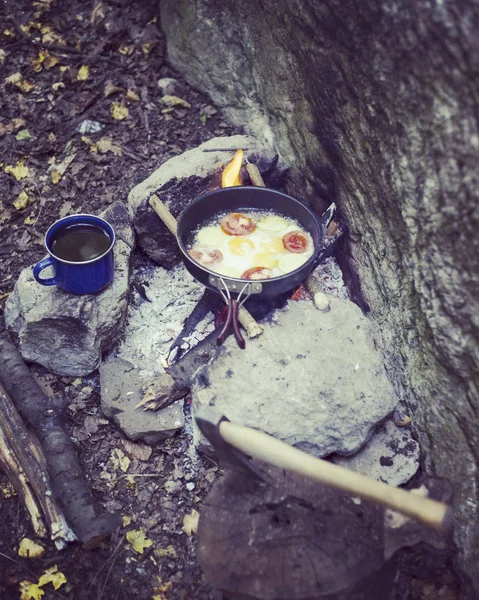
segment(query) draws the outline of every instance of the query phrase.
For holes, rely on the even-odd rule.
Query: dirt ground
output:
[[[235,133],[205,96],[188,87],[168,66],[158,22],[157,0],[54,1],[8,1],[0,6],[0,184],[2,191],[0,221],[0,306],[4,303],[22,269],[44,257],[43,234],[53,221],[72,212],[98,213],[115,200],[126,200],[129,190],[167,159],[216,136]],[[187,432],[152,448],[130,442],[100,413],[98,378],[58,378],[34,366],[37,377],[47,394],[65,396],[68,424],[93,495],[103,509],[123,516],[123,528],[108,542],[88,553],[75,544],[58,553],[52,543],[43,542],[47,549],[41,558],[20,558],[17,551],[22,537],[35,538],[19,498],[13,493],[5,476],[0,473],[0,600],[19,599],[22,581],[36,582],[45,570],[56,565],[67,581],[55,592],[51,584],[43,586],[43,600],[58,598],[73,600],[179,599],[218,600],[222,597],[205,583],[195,559],[195,538],[184,524],[185,516],[194,514],[218,473],[217,465],[205,459],[191,457]],[[414,580],[409,595],[410,600],[432,598],[459,599],[456,582],[448,570],[431,581]],[[174,95],[186,102],[169,105],[156,83],[161,76],[178,79]],[[142,531],[149,541],[141,554],[126,536],[130,532]],[[25,593],[21,599],[41,597]]]

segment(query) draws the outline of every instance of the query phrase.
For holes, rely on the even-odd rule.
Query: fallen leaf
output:
[[[199,513],[194,508],[191,513],[184,516],[183,521],[183,525],[182,530],[189,536],[191,536],[197,532],[198,525],[199,519]]]
[[[58,91],[61,88],[65,88],[65,84],[62,82],[55,82],[57,83],[53,83],[52,86],[51,86],[54,91]]]
[[[98,2],[94,8],[91,14],[90,19],[90,24],[95,24],[101,21],[105,18],[105,6],[102,2]]]
[[[115,470],[119,468],[125,473],[127,472],[130,464],[130,458],[126,456],[122,450],[118,448],[113,448],[111,455],[110,460]]]
[[[59,163],[55,163],[55,159],[47,171],[50,173],[51,180],[53,184],[58,184],[58,183],[71,163],[72,163],[76,156],[75,152],[67,156],[64,160]]]
[[[52,132],[51,131],[48,135],[48,140],[52,143],[56,141],[56,135]]]
[[[89,76],[89,67],[86,65],[82,65],[79,70],[77,75],[77,79],[78,81],[82,81],[86,80]]]
[[[123,527],[127,527],[132,521],[132,515],[124,515],[122,518],[122,523]]]
[[[33,583],[29,581],[21,581],[20,584],[20,589],[21,593],[20,600],[39,600],[44,594],[44,592],[38,584]]]
[[[201,113],[200,116],[200,121],[203,126],[205,126],[207,121],[207,115],[205,113]]]
[[[26,191],[22,190],[15,201],[13,202],[13,206],[18,210],[24,210],[27,206],[29,202],[29,197]]]
[[[140,554],[143,554],[145,549],[153,545],[153,541],[147,538],[144,530],[141,529],[137,530],[132,530],[127,532],[126,536],[127,540],[132,546],[135,551]]]
[[[30,92],[31,90],[35,88],[35,84],[23,79],[22,74],[18,72],[13,74],[5,79],[5,83],[14,85],[26,93]]]
[[[27,129],[23,129],[16,134],[16,139],[20,141],[25,140],[32,139],[33,136],[30,133]]]
[[[10,482],[8,482],[0,484],[0,493],[2,497],[6,499],[17,495],[15,490]],[[8,296],[12,292],[8,292],[0,295],[0,299],[4,299],[3,298]]]
[[[152,596],[152,600],[168,600],[168,596],[172,590],[172,582],[167,582],[163,583],[161,579],[158,576],[158,585],[153,588],[154,595]]]
[[[105,86],[104,91],[104,97],[107,97],[115,93],[124,93],[126,89],[117,86],[115,85],[110,81],[108,81]]]
[[[7,55],[6,52],[2,49],[0,49],[0,64],[4,64]]]
[[[51,582],[55,590],[59,589],[61,586],[67,582],[65,575],[61,572],[58,571],[57,565],[56,565],[45,571],[45,573],[39,578],[38,585],[43,586]]]
[[[128,117],[129,113],[129,111],[127,107],[121,104],[114,102],[113,101],[110,107],[110,113],[113,118],[117,120],[123,120]]]
[[[17,118],[16,119],[12,119],[12,121],[6,124],[0,123],[0,135],[2,135],[6,133],[11,133],[16,130],[20,128],[21,126],[25,125],[25,121],[23,119]]]
[[[136,102],[138,102],[140,98],[138,94],[135,92],[129,89],[128,89],[126,93],[126,98],[129,100]]]
[[[160,100],[161,103],[169,107],[173,107],[180,106],[186,108],[191,108],[191,104],[181,98],[177,96],[168,95],[164,95]]]
[[[120,54],[125,55],[123,56],[128,56],[132,54],[134,50],[134,47],[129,45],[123,44],[122,44],[119,49]]]
[[[47,70],[59,63],[59,59],[56,57],[51,55],[48,50],[41,49],[37,58],[32,61],[31,65],[34,71],[38,72],[42,71],[43,66]]]
[[[45,552],[45,548],[41,545],[28,538],[24,538],[20,541],[18,553],[20,557],[27,558],[36,558],[41,556]]]
[[[127,483],[126,485],[127,489],[130,489],[134,491],[134,497],[137,497],[139,494],[138,486],[135,479],[132,475],[127,475],[126,479]]]
[[[66,216],[71,212],[73,205],[71,201],[65,201],[62,206],[59,213],[59,217],[62,218]]]
[[[157,557],[162,558],[170,558],[177,559],[178,555],[175,549],[172,545],[170,545],[165,548],[159,548],[154,550],[154,553]]]
[[[124,439],[122,442],[126,452],[131,456],[136,459],[142,461],[147,461],[150,459],[152,452],[152,447],[145,444],[138,443],[134,443],[129,440]]]
[[[24,219],[24,224],[27,225],[32,225],[35,223],[36,223],[37,218],[34,216],[30,215]]]
[[[17,181],[19,181],[24,178],[28,177],[29,173],[29,167],[25,166],[22,160],[20,160],[14,165],[8,165],[4,167],[4,171],[13,175]]]
[[[145,57],[147,59],[152,49],[155,44],[155,42],[150,42],[148,43],[143,43],[142,46],[142,50]]]
[[[118,156],[122,156],[123,154],[122,149],[112,141],[112,139],[108,137],[102,137],[90,148],[94,152],[99,152],[103,154],[108,152],[112,152],[114,154]]]

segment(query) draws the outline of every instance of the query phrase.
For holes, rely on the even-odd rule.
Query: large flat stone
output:
[[[49,287],[38,284],[33,277],[31,266],[23,270],[5,306],[5,322],[24,360],[41,364],[51,372],[61,375],[84,376],[98,368],[103,353],[116,343],[124,327],[128,304],[130,257],[134,244],[134,235],[126,208],[118,201],[101,214],[113,227],[117,237],[114,249],[115,272],[113,281],[105,290],[97,294],[79,296],[67,293],[55,286]]]
[[[180,262],[181,256],[177,248],[176,240],[149,205],[148,200],[153,193],[158,194],[174,216],[178,217],[188,204],[200,195],[221,187],[221,175],[223,168],[232,158],[236,149],[242,148],[246,158],[257,166],[268,184],[274,186],[282,177],[286,167],[277,164],[278,156],[268,144],[259,142],[253,137],[241,135],[214,138],[197,147],[170,159],[163,164],[151,175],[131,191],[128,198],[129,210],[138,238],[139,245],[146,255],[160,265],[168,269]]]
[[[352,470],[389,484],[397,486],[405,484],[415,475],[419,467],[420,451],[419,444],[413,437],[409,427],[398,427],[392,420],[388,420],[377,428],[366,446],[353,456],[343,457],[332,457],[333,462]]]
[[[369,438],[378,423],[386,418],[396,406],[397,399],[373,344],[369,322],[357,306],[349,301],[330,296],[331,311],[324,313],[317,310],[310,301],[289,302],[287,309],[275,312],[272,322],[265,324],[264,334],[256,339],[247,341],[246,349],[241,352],[232,338],[228,339],[211,363],[199,370],[194,378],[192,390],[194,413],[203,405],[215,406],[232,421],[262,430],[294,446],[317,456],[323,456],[333,453],[348,455],[360,449]],[[196,428],[195,442],[198,449],[208,449],[208,444]]]

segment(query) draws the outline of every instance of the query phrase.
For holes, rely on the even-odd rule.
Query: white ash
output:
[[[190,315],[203,293],[205,288],[194,280],[182,265],[176,267],[168,271],[160,267],[148,265],[139,267],[133,275],[137,286],[141,288],[147,299],[141,298],[139,291],[133,292],[136,296],[129,307],[126,327],[115,357],[126,360],[140,367],[146,377],[155,376],[164,372],[170,347],[182,329],[186,318]],[[186,341],[190,348],[194,346],[214,329],[214,318],[212,314],[201,321],[195,330]]]
[[[326,259],[314,270],[313,275],[324,293],[332,295],[345,300],[349,299],[348,291],[343,279],[343,275],[340,267],[336,260],[332,257]]]

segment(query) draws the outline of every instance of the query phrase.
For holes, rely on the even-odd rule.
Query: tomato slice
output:
[[[273,275],[271,269],[264,267],[254,267],[247,270],[243,273],[241,277],[242,279],[255,280],[270,279]]]
[[[297,253],[304,253],[308,249],[309,243],[308,238],[306,234],[299,230],[294,230],[284,235],[282,239],[284,248],[290,252]]]
[[[240,213],[230,213],[223,218],[220,223],[221,228],[227,235],[248,235],[256,229],[256,224],[252,218]]]
[[[191,257],[202,265],[207,266],[223,261],[223,255],[220,250],[214,249],[209,249],[207,248],[203,249],[195,248],[191,248],[188,252]]]

